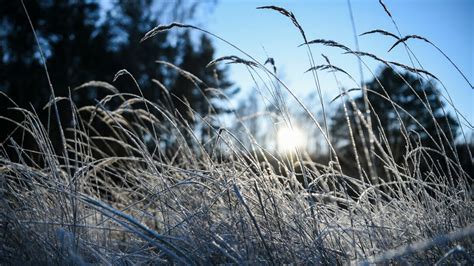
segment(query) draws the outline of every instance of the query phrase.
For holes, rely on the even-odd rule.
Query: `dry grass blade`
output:
[[[157,26],[146,33],[140,40],[140,42],[142,42],[162,32],[168,31],[169,30],[173,28],[196,28],[195,26],[173,22],[174,23],[163,25],[161,25]]]
[[[320,44],[331,47],[335,47],[340,48],[348,52],[352,50],[346,46],[341,44],[337,42],[332,40],[319,39],[315,39],[305,43],[308,44]],[[306,44],[300,44],[298,47],[305,45]]]
[[[380,5],[382,6],[384,10],[390,18],[393,18],[391,14],[386,6],[382,0],[379,0]]]
[[[373,54],[365,52],[357,51],[349,51],[348,54],[354,54],[358,56],[366,56],[371,58],[377,61],[381,62],[387,66],[391,64],[397,66],[414,73],[419,74],[424,74],[431,77],[432,78],[439,81],[439,79],[433,74],[423,69],[414,68],[397,62],[385,60]]]
[[[349,77],[354,83],[357,83],[353,77],[346,71],[339,67],[333,65],[327,56],[323,54],[320,55],[324,58],[328,65],[323,65],[321,66],[326,66],[325,69],[331,69],[331,71],[337,71],[342,73]]]
[[[424,41],[430,44],[432,44],[429,40],[421,36],[417,35],[408,35],[402,38],[397,40],[391,47],[388,51],[389,52],[398,45],[398,44],[403,43],[410,39],[419,39]]]
[[[374,34],[376,33],[381,34],[386,36],[390,36],[398,40],[401,39],[398,36],[390,32],[383,30],[379,29],[375,29],[375,30],[368,31],[361,34],[359,36],[369,35],[370,34]]]
[[[438,81],[440,81],[435,75],[423,69],[415,68],[402,64],[397,62],[391,61],[386,61],[389,63],[400,67],[404,69],[417,74],[421,73],[426,75]]]
[[[328,65],[324,64],[322,65],[318,65],[314,67],[309,68],[309,69],[304,72],[305,73],[315,70],[326,70],[342,72],[343,73],[350,77],[351,77],[349,73],[348,73],[344,70],[338,67],[332,65]]]
[[[359,51],[347,51],[349,52],[345,52],[345,54],[353,54],[359,56],[365,56],[370,57],[375,60],[384,63],[385,65],[387,61],[380,58],[373,54],[367,52]]]
[[[127,75],[133,78],[132,74],[127,70],[126,69],[122,69],[118,71],[117,72],[114,76],[113,81],[114,82],[116,82],[118,78],[124,75]]]
[[[268,59],[264,62],[264,65],[269,64],[273,65],[274,67],[275,63],[275,62],[274,58],[268,57],[270,58],[266,58]]]
[[[69,100],[69,98],[67,97],[57,97],[50,99],[47,104],[43,107],[43,110],[45,110],[51,107],[56,103],[63,100]]]
[[[90,81],[85,83],[73,89],[73,91],[76,91],[85,88],[92,87],[96,87],[105,89],[113,93],[119,93],[119,91],[114,86],[107,82],[101,81]]]
[[[258,64],[252,61],[246,60],[234,55],[230,55],[232,56],[225,56],[217,58],[208,63],[206,67],[211,67],[222,61],[226,61],[226,64],[243,64],[252,67],[258,67]]]
[[[344,92],[339,94],[334,98],[329,102],[332,103],[344,95],[346,95],[350,92],[355,91],[361,91],[361,88],[352,88],[350,89],[349,89],[345,91]]]
[[[307,39],[305,33],[303,29],[292,12],[288,11],[285,9],[281,7],[273,6],[260,6],[262,7],[257,7],[257,9],[267,9],[274,10],[289,18],[290,18],[293,23],[299,30],[305,42],[307,42]]]
[[[275,62],[274,58],[268,57],[264,64],[264,65],[269,64],[273,67],[273,71],[276,75],[277,69],[275,63]]]

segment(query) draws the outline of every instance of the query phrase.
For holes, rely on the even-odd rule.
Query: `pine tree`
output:
[[[407,152],[418,147],[425,147],[444,152],[452,158],[454,154],[452,149],[459,125],[453,117],[446,110],[433,81],[425,81],[409,72],[399,73],[391,68],[385,67],[375,79],[365,84],[368,91],[368,99],[370,103],[373,136],[380,143],[382,147],[375,145],[375,154],[369,154],[373,159],[373,163],[379,175],[384,174],[384,154],[388,154],[396,164],[406,164],[408,159]],[[355,158],[354,150],[347,121],[346,114],[341,104],[332,116],[331,136],[335,143],[340,156],[350,172],[356,172]],[[363,96],[359,95],[353,99],[353,104],[347,99],[345,103],[358,155],[364,169],[368,172],[367,156],[364,152],[364,147],[369,147],[370,135],[365,123],[361,120],[359,111],[365,112]]]

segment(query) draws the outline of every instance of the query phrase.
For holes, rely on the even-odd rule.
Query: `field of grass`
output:
[[[44,125],[33,111],[18,108],[24,116],[24,121],[13,121],[28,139],[34,139],[35,149],[26,149],[20,142],[10,139],[0,145],[0,245],[0,264],[156,264],[160,263],[193,264],[320,264],[421,263],[432,264],[473,263],[473,227],[472,177],[463,170],[459,161],[445,155],[444,160],[434,161],[432,171],[419,171],[420,164],[429,160],[432,153],[420,147],[412,147],[405,154],[419,159],[396,162],[389,151],[376,153],[384,158],[373,162],[384,162],[383,168],[395,178],[388,180],[364,171],[365,178],[347,175],[343,170],[325,122],[315,118],[299,98],[293,99],[308,116],[308,122],[320,130],[329,154],[329,161],[323,164],[313,161],[301,148],[289,154],[277,154],[260,145],[246,129],[245,122],[236,115],[235,123],[241,123],[240,131],[208,124],[210,132],[206,138],[197,133],[173,109],[171,95],[160,103],[146,101],[137,84],[136,95],[122,93],[110,83],[91,81],[76,89],[84,90],[96,86],[111,93],[94,106],[76,107],[71,97],[53,98],[47,107],[53,115],[59,106],[70,108],[73,120],[69,125],[57,127],[55,119]],[[430,73],[420,68],[389,62],[368,53],[352,50],[331,40],[307,40],[303,29],[290,11],[276,7],[264,7],[268,12],[277,11],[293,23],[304,39],[315,76],[319,70],[334,70],[336,75],[350,74],[328,62],[321,66],[315,65],[310,46],[316,44],[336,47],[358,56],[362,63],[369,58],[392,67],[398,67],[414,73],[424,80],[430,77]],[[278,79],[269,67],[247,55],[236,46],[236,52],[243,52],[243,57],[230,56],[219,58],[209,64],[223,62],[241,64],[274,81],[267,84],[279,107],[281,119],[291,128],[293,118],[277,90],[282,90],[293,98],[294,92]],[[372,154],[374,150],[385,150],[386,144],[371,133],[373,121],[366,114],[368,107],[357,113],[360,129],[367,132],[369,141],[363,149]],[[187,28],[218,37],[195,26],[174,23],[153,28],[141,41],[146,41],[162,31]],[[56,129],[62,141],[61,149],[54,149],[48,133]],[[407,40],[423,38],[418,36],[400,37],[396,45],[404,45],[410,53]],[[204,117],[194,112],[195,119],[205,125],[212,119],[212,111]],[[124,70],[117,73],[116,79],[134,79]],[[442,145],[435,153],[442,155],[455,148]],[[198,84],[200,79],[180,69],[181,74]],[[340,96],[349,107],[353,102],[342,90]],[[448,137],[437,129],[431,134],[437,138]],[[371,34],[392,34],[378,29]],[[463,120],[462,114],[456,113],[458,120]]]

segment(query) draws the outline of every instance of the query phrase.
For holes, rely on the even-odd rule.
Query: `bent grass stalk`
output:
[[[236,46],[205,30],[191,25],[174,23],[155,27],[140,40],[145,41],[161,32],[178,28],[187,28],[202,31],[228,44],[247,57],[226,56],[215,59],[208,66],[226,62],[246,67],[257,85],[261,81],[280,110],[265,116],[283,120],[290,125],[295,119],[278,89],[282,88],[296,101],[314,127],[319,130],[333,155],[326,164],[314,161],[299,150],[295,160],[275,154],[250,133],[246,123],[263,115],[258,114],[241,116],[235,111],[235,125],[215,127],[212,123],[215,113],[201,114],[191,108],[189,102],[174,95],[158,80],[153,81],[166,96],[163,102],[153,102],[146,99],[132,75],[125,70],[119,71],[116,76],[129,75],[137,86],[137,94],[121,93],[120,89],[104,81],[89,81],[71,91],[69,97],[53,97],[44,108],[57,110],[57,101],[70,103],[73,120],[72,128],[60,127],[63,144],[61,151],[54,150],[48,131],[35,112],[15,107],[25,118],[22,122],[3,117],[17,126],[17,131],[34,138],[36,148],[26,148],[12,137],[0,144],[0,200],[2,232],[0,253],[2,262],[73,263],[135,264],[170,263],[192,264],[219,263],[236,263],[309,264],[450,262],[458,254],[472,254],[472,178],[462,169],[459,159],[447,157],[456,148],[441,142],[452,139],[436,123],[435,132],[430,132],[386,92],[367,91],[390,103],[399,118],[405,115],[414,121],[438,146],[431,147],[413,146],[407,151],[403,162],[396,162],[385,131],[371,141],[380,153],[366,159],[376,158],[392,181],[365,172],[358,157],[355,176],[342,172],[341,159],[328,131],[295,93],[276,76],[276,71],[272,71]],[[349,90],[340,89],[338,97],[344,103],[344,114],[351,133],[350,142],[355,153],[368,149],[355,143],[354,133],[362,134],[381,124],[379,117],[369,123],[349,92],[359,90],[360,86],[344,68],[333,65],[326,56],[326,65],[316,65],[309,51],[311,73],[329,70],[339,85],[338,73],[347,76],[358,86]],[[294,14],[281,7],[262,7],[275,10],[290,18],[303,36],[306,46],[318,44],[339,49],[354,57],[375,76],[363,59],[368,57],[393,67],[400,67],[419,75],[433,76],[426,70],[388,61],[370,53],[350,50],[347,46],[331,40],[307,40],[306,35]],[[96,86],[110,93],[94,105],[79,107],[72,101],[74,92]],[[193,118],[210,132],[210,137],[204,141],[197,132],[174,108],[173,102],[179,102],[188,108]],[[159,61],[195,83],[202,93],[213,91],[191,73],[165,62]],[[361,35],[378,33],[403,43],[412,37],[400,38],[384,30],[374,30]],[[423,160],[433,167],[426,172],[420,170]],[[300,168],[305,182],[298,181],[296,168]],[[408,139],[407,131],[402,123],[399,133]],[[120,103],[112,110],[105,107],[112,101]],[[349,193],[349,187],[360,192],[354,196]],[[352,129],[350,122],[354,117],[358,123]],[[160,148],[164,140],[171,149]],[[444,163],[449,167],[447,173],[440,165]],[[388,15],[393,19],[386,6],[380,1]],[[439,162],[434,158],[434,154],[443,157]],[[433,118],[430,106],[424,106]],[[456,115],[463,116],[455,108]]]

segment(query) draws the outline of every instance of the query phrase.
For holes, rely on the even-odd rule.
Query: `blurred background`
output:
[[[413,76],[398,69],[420,94],[423,90],[429,97],[442,91],[446,99],[450,97],[464,117],[456,121],[452,105],[432,100],[435,116],[440,121],[452,121],[452,127],[440,122],[441,127],[450,132],[452,144],[472,143],[472,125],[474,120],[472,84],[474,77],[474,27],[473,22],[474,2],[467,0],[424,0],[384,1],[392,16],[388,16],[382,5],[376,0],[344,1],[262,1],[252,0],[193,1],[111,0],[41,1],[25,0],[24,3],[36,32],[56,96],[71,98],[78,107],[94,105],[110,92],[89,84],[86,89],[77,88],[88,81],[104,81],[112,84],[122,93],[139,94],[138,84],[145,98],[151,101],[172,105],[204,141],[213,137],[211,131],[224,127],[243,133],[242,142],[248,145],[255,141],[270,151],[286,152],[297,147],[321,162],[329,160],[328,150],[322,133],[331,131],[335,145],[351,157],[344,117],[340,117],[342,105],[336,98],[345,89],[358,103],[362,104],[360,88],[362,84],[376,91],[381,89],[375,78],[379,78],[390,94],[428,130],[434,126],[425,117],[423,106],[414,104],[396,73],[383,67],[380,61],[367,59],[361,65],[356,56],[344,53],[341,49],[319,45],[311,46],[311,57],[306,47],[297,47],[305,41],[299,31],[286,16],[266,10],[256,10],[257,6],[272,5],[281,6],[294,13],[309,40],[320,39],[337,41],[353,50],[367,51],[381,58],[411,66],[414,60],[444,83],[434,81],[420,82]],[[13,121],[22,121],[22,115],[11,107],[17,106],[35,111],[48,126],[49,133],[55,145],[59,146],[59,137],[50,108],[42,108],[51,100],[51,92],[42,62],[41,56],[21,1],[0,0],[0,89],[5,95],[0,95],[0,116],[10,118],[0,120],[0,142],[10,137],[27,144],[28,140]],[[247,56],[227,43],[198,31],[182,29],[162,33],[143,42],[139,40],[153,27],[174,21],[195,25],[214,33],[240,48],[269,69],[275,76],[265,75],[246,65],[239,64],[206,66],[212,60],[222,56],[236,55],[250,61]],[[388,142],[398,149],[400,158],[404,154],[403,141],[392,127],[397,123],[388,103],[374,97],[374,107],[382,118],[384,130],[393,132]],[[378,34],[358,35],[376,29],[382,29],[400,36],[415,34],[425,37],[442,50],[464,74],[465,79],[448,60],[431,45],[421,40],[408,40],[415,59],[402,44],[389,51],[396,39]],[[156,60],[169,62],[199,78],[209,90],[202,90],[173,68]],[[350,75],[323,71],[305,73],[311,66],[329,64],[325,58]],[[71,106],[65,102],[59,104],[62,125],[68,126],[72,123]],[[307,114],[284,87],[301,100],[323,128],[316,128]],[[287,121],[281,121],[282,114],[291,114],[295,128],[280,129]],[[164,136],[158,145],[164,149],[173,149],[172,136]],[[434,145],[415,124],[407,119],[406,123],[413,126],[412,130],[419,133],[426,145]],[[123,75],[114,80],[115,73],[125,68],[134,77]],[[204,118],[199,120],[189,113],[188,105]],[[112,101],[104,107],[113,110],[119,104]],[[465,155],[464,159],[472,172],[472,159]],[[466,154],[465,148],[455,153]],[[364,141],[362,134],[355,141]],[[168,100],[166,93],[174,95]],[[441,112],[443,105],[448,112]]]

